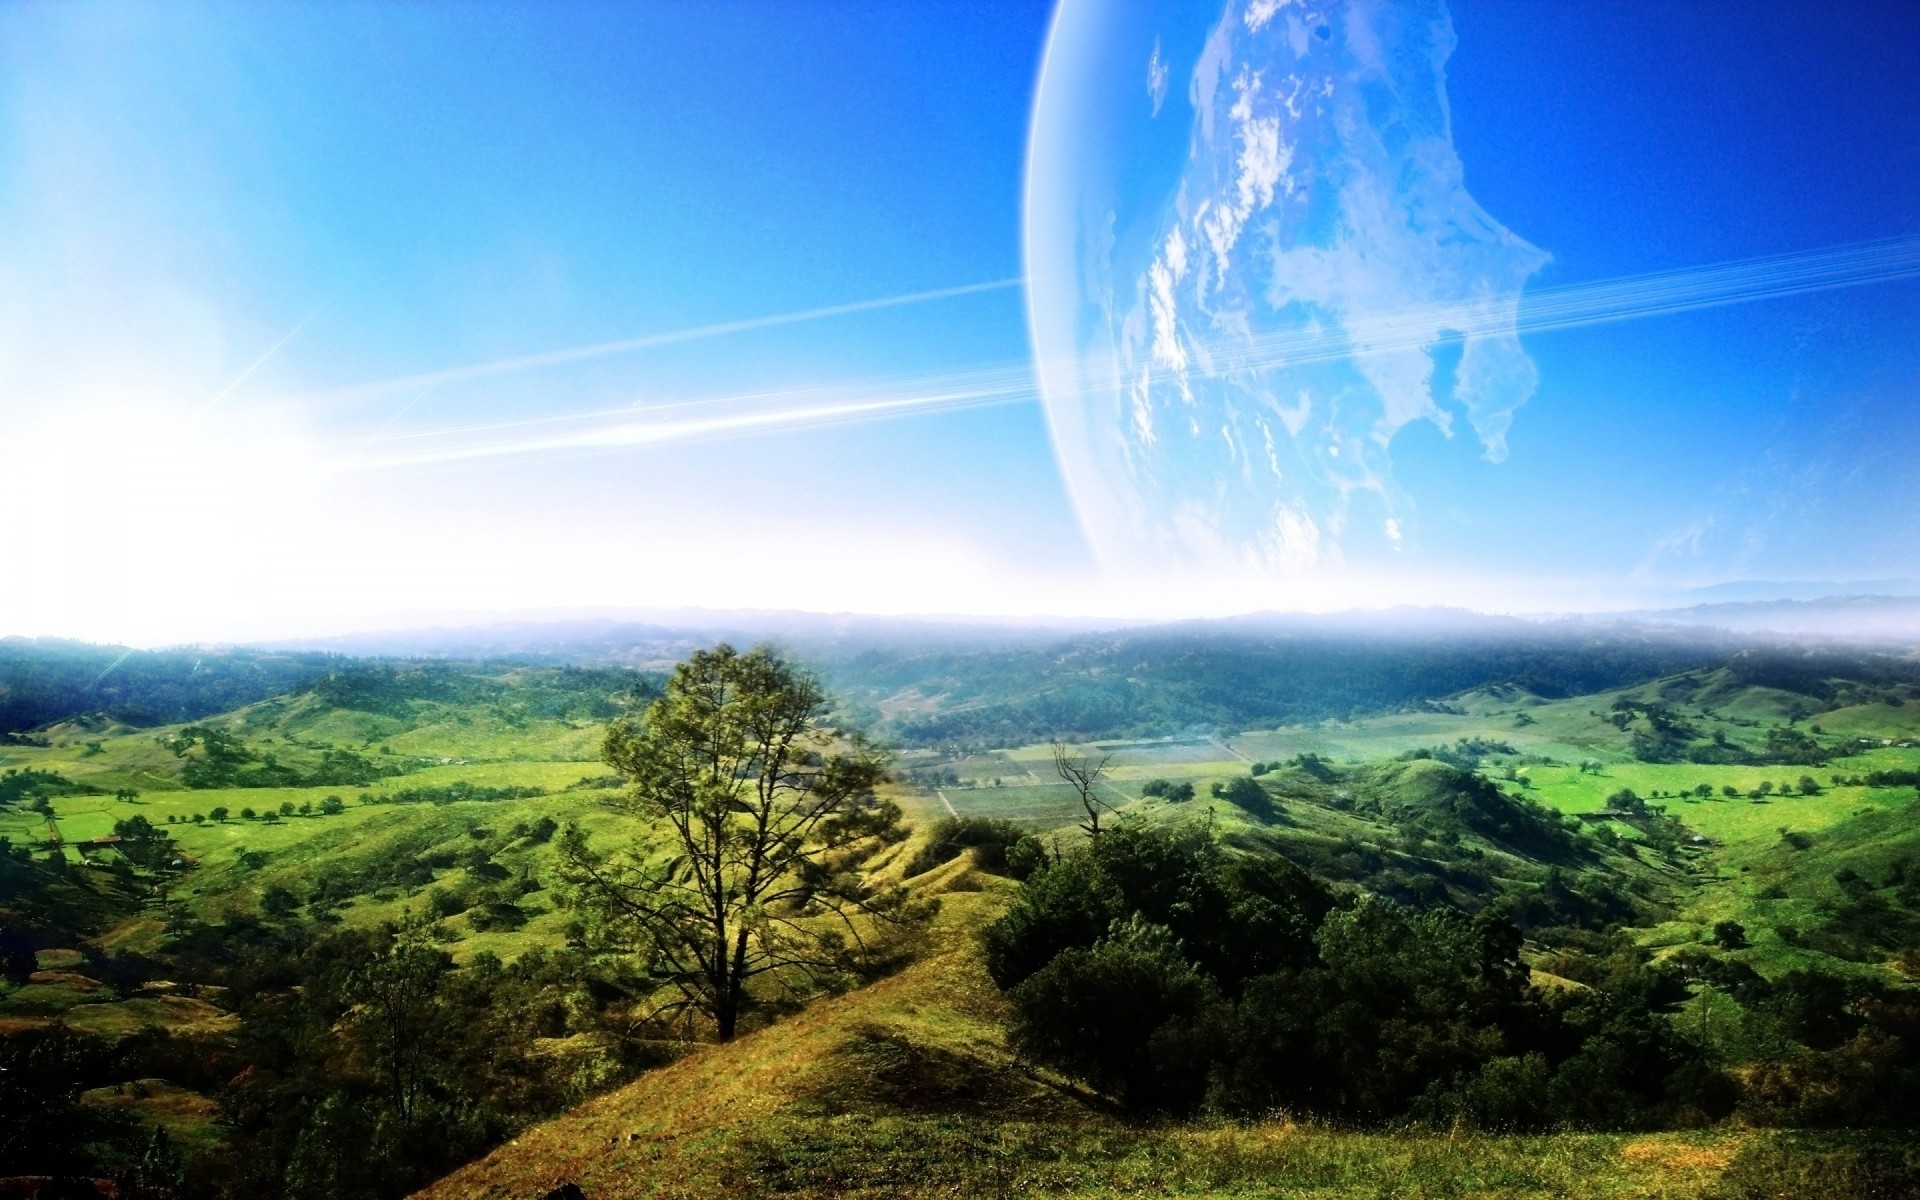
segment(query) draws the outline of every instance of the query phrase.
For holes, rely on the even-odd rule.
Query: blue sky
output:
[[[157,640],[262,636],[476,610],[704,606],[970,612],[1215,611],[1231,599],[1168,590],[1136,603],[1097,582],[1037,406],[996,375],[982,391],[1008,402],[865,420],[811,421],[669,442],[370,467],[419,447],[580,426],[509,423],[680,402],[757,415],[909,385],[923,393],[1022,366],[1029,351],[1021,290],[1013,287],[439,385],[367,389],[361,385],[570,347],[1020,276],[1024,145],[1049,4],[12,5],[0,10],[0,440],[16,582],[0,600],[0,632]],[[1920,285],[1910,281],[1527,338],[1541,378],[1496,467],[1467,439],[1411,425],[1393,443],[1395,470],[1420,512],[1401,579],[1364,600],[1520,609],[1625,604],[1726,580],[1903,577],[1920,558],[1920,473],[1905,466],[1920,429]],[[1920,77],[1900,56],[1920,40],[1914,5],[1616,4],[1456,0],[1448,92],[1468,189],[1504,224],[1553,257],[1534,283],[1549,286],[1920,233]]]

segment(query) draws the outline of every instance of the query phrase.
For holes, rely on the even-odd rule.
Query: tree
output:
[[[1743,925],[1738,922],[1730,920],[1721,920],[1713,926],[1712,933],[1715,943],[1723,949],[1730,950],[1746,949],[1750,945]]]
[[[368,1034],[391,1104],[403,1125],[411,1123],[435,1056],[434,1034],[440,1029],[440,989],[452,963],[449,955],[430,944],[421,925],[404,927],[390,948],[353,976],[350,990],[357,1003],[357,1016]]]
[[[1643,815],[1646,811],[1645,801],[1630,789],[1621,789],[1606,797],[1605,807],[1609,811]]]
[[[1080,826],[1090,837],[1096,838],[1101,834],[1100,817],[1103,810],[1108,810],[1112,807],[1098,797],[1097,788],[1101,785],[1110,756],[1103,756],[1097,760],[1088,755],[1073,755],[1065,743],[1056,741],[1051,746],[1056,773],[1076,791],[1080,803],[1086,815]]]
[[[26,985],[38,968],[37,953],[31,940],[23,933],[5,924],[0,924],[0,978],[17,986]]]
[[[337,795],[328,795],[322,802],[320,809],[321,813],[328,816],[338,815],[344,812],[345,806],[343,799]]]
[[[1273,818],[1277,811],[1273,798],[1250,776],[1237,776],[1223,785],[1215,784],[1214,794],[1226,800],[1252,815],[1264,820]]]
[[[230,814],[230,810],[225,806],[216,806],[209,811],[209,818],[216,823],[222,823],[226,822]]]
[[[301,906],[297,896],[284,886],[275,884],[267,887],[261,895],[261,908],[269,917],[284,918],[293,914]]]
[[[673,997],[660,1011],[701,1014],[712,1021],[719,1041],[733,1038],[743,1012],[758,999],[754,984],[822,984],[844,977],[871,933],[871,918],[890,920],[899,909],[899,892],[871,890],[858,870],[867,850],[898,829],[899,810],[872,793],[885,776],[883,755],[827,724],[829,701],[818,680],[763,647],[742,655],[724,643],[678,664],[663,692],[641,715],[616,718],[606,734],[602,758],[626,777],[630,790],[614,804],[653,822],[654,834],[612,857],[596,853],[576,824],[562,836],[562,864],[575,899],[612,943],[639,951],[652,978]]]

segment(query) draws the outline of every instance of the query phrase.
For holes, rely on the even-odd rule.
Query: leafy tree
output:
[[[0,978],[17,986],[26,984],[37,969],[37,954],[32,941],[21,932],[9,925],[0,924]]]
[[[266,887],[261,898],[261,908],[269,917],[284,918],[296,912],[300,906],[299,898],[288,888],[277,884]]]
[[[351,994],[358,1003],[357,1018],[367,1031],[387,1089],[387,1100],[403,1124],[410,1124],[429,1073],[440,1012],[440,993],[445,975],[453,968],[450,956],[427,941],[423,929],[416,925],[405,928],[387,951],[352,977]]]
[[[215,788],[236,785],[245,766],[257,761],[257,757],[237,735],[212,726],[190,724],[171,737],[161,739],[164,746],[177,757],[183,759],[182,780],[188,788]],[[198,747],[199,755],[189,753]]]
[[[1634,814],[1645,814],[1646,808],[1644,800],[1631,790],[1623,788],[1609,795],[1605,801],[1606,810]]]
[[[1183,956],[1181,944],[1166,927],[1147,923],[1136,913],[1088,948],[1069,947],[1018,986],[1012,998],[1022,1018],[1015,1035],[1022,1051],[1121,1099],[1143,1107],[1188,1108],[1200,1098],[1206,1084],[1207,1054],[1191,1052],[1206,1041],[1205,1016],[1218,1000],[1214,983]]]
[[[1730,920],[1723,920],[1714,924],[1712,932],[1715,943],[1725,950],[1736,950],[1748,948],[1749,944],[1744,926],[1738,922]]]
[[[321,814],[329,816],[338,815],[344,812],[345,804],[341,797],[337,795],[329,795],[323,799],[320,809]]]
[[[1269,819],[1276,813],[1276,807],[1271,796],[1252,777],[1240,776],[1229,781],[1218,790],[1217,794],[1250,814],[1263,819]]]
[[[162,836],[145,815],[136,815],[125,819],[116,821],[113,828],[113,834],[128,842],[141,842],[157,840]]]
[[[889,917],[898,909],[899,893],[873,891],[860,875],[861,846],[898,833],[899,809],[874,797],[873,787],[885,778],[881,754],[827,726],[828,697],[816,679],[763,647],[742,655],[723,643],[676,666],[663,694],[638,717],[617,718],[607,732],[602,757],[631,781],[618,806],[650,819],[659,833],[611,857],[598,854],[578,826],[569,826],[560,847],[566,876],[581,904],[610,941],[637,951],[654,980],[676,996],[663,1009],[697,1013],[711,1020],[720,1041],[732,1039],[762,977],[823,983],[843,976],[866,943],[861,917]]]
[[[216,823],[222,823],[226,822],[230,814],[230,810],[225,806],[216,806],[209,811],[209,818]]]

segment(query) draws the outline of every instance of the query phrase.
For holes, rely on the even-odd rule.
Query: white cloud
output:
[[[1156,39],[1148,64],[1146,90],[1151,103],[1152,115],[1158,117],[1166,97],[1169,79],[1169,68],[1162,56],[1160,41]]]
[[[1251,0],[1243,17],[1244,24],[1249,32],[1257,32],[1270,22],[1273,17],[1280,9],[1288,6],[1293,0]]]

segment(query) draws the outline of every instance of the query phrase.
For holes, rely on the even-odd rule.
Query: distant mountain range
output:
[[[1622,613],[1618,619],[1641,623],[1690,626],[1746,634],[1764,634],[1871,642],[1920,642],[1920,595],[1859,594],[1801,599],[1779,599],[1707,603],[1681,608]]]
[[[1169,633],[1340,638],[1493,639],[1640,627],[1722,632],[1729,635],[1920,645],[1920,583],[1886,580],[1853,585],[1808,583],[1736,583],[1689,590],[1698,603],[1609,613],[1497,615],[1456,608],[1405,606],[1324,613],[1261,612],[1232,617],[1175,621],[1030,616],[988,617],[942,614],[895,616],[762,610],[614,610],[505,614],[491,619],[475,614],[447,615],[405,628],[267,643],[263,649],[321,651],[360,656],[559,657],[670,663],[695,645],[725,639],[745,644],[765,640],[849,650],[861,646],[929,649],[989,646],[1035,646],[1083,635],[1161,630]],[[1885,588],[1874,592],[1833,593],[1836,587]]]

